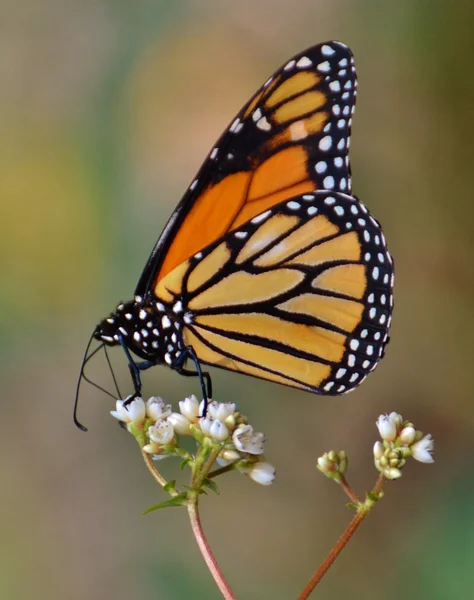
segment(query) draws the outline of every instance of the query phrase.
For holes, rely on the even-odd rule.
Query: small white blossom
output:
[[[220,441],[224,441],[229,436],[229,432],[226,426],[222,421],[218,420],[211,421],[210,432],[210,436],[214,438],[215,440]]]
[[[191,423],[186,417],[179,413],[172,413],[167,419],[173,426],[176,433],[180,435],[190,435],[190,431],[189,426],[190,428]]]
[[[213,401],[208,404],[208,411],[207,413],[210,418],[224,422],[229,417],[235,413],[236,406],[235,403],[220,403]]]
[[[269,463],[265,462],[258,462],[253,465],[250,468],[246,473],[246,475],[256,482],[262,485],[270,485],[274,481],[275,477],[275,470],[274,466]]]
[[[153,421],[157,421],[159,419],[164,419],[171,415],[171,405],[165,403],[165,401],[160,397],[150,397],[146,403],[146,413]]]
[[[432,438],[431,434],[426,434],[423,438],[416,442],[411,446],[412,456],[417,460],[424,463],[430,463],[434,462],[434,457],[433,459],[432,453],[434,449],[434,441]]]
[[[141,397],[137,397],[125,406],[126,401],[120,400],[116,401],[116,411],[110,411],[111,415],[115,418],[126,423],[133,423],[138,426],[143,425],[146,415],[146,408],[145,403]]]
[[[206,417],[200,419],[199,424],[201,430],[204,435],[211,436],[211,432],[210,432],[212,424],[212,420]]]
[[[172,423],[166,420],[159,420],[156,424],[148,428],[148,435],[150,440],[158,444],[164,445],[170,443],[174,437],[175,433],[174,428]]]
[[[399,436],[399,439],[402,445],[409,446],[415,441],[416,433],[416,431],[414,427],[410,426],[407,426],[402,429]]]
[[[195,395],[192,395],[179,402],[179,406],[181,414],[185,417],[191,422],[196,420],[200,414],[200,405]]]
[[[241,425],[233,432],[232,439],[237,450],[254,455],[263,454],[265,438],[263,433],[258,432],[254,432],[252,425]]]
[[[397,436],[397,417],[398,417],[397,413],[391,413],[390,415],[384,414],[379,417],[376,423],[377,427],[382,438],[383,439],[389,442],[394,441]]]

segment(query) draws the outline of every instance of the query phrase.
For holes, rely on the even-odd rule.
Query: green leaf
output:
[[[218,495],[220,495],[220,491],[218,486],[216,482],[212,479],[207,478],[202,482],[203,487],[207,487]]]
[[[170,507],[184,506],[187,501],[187,493],[182,493],[178,495],[171,498],[167,500],[154,505],[146,509],[142,514],[145,515],[159,509]]]
[[[163,491],[167,492],[168,493],[172,492],[176,490],[176,480],[172,480],[168,482],[163,486]]]
[[[189,458],[185,458],[181,461],[180,465],[180,469],[182,470],[191,463],[191,459]]]
[[[376,502],[380,500],[382,498],[383,494],[383,493],[378,494],[373,492],[366,492],[366,495],[367,499],[372,500],[370,501]]]
[[[358,510],[358,505],[354,503],[348,503],[346,506],[350,509],[356,511]]]

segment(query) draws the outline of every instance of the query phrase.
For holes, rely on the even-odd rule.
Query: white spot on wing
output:
[[[335,50],[328,45],[327,46],[326,44],[321,47],[321,53],[325,56],[332,56],[335,52]],[[346,60],[348,59],[343,59]]]
[[[261,222],[267,218],[271,213],[271,210],[267,210],[267,211],[258,215],[251,220],[251,223],[256,224],[257,224]]]
[[[260,130],[265,131],[270,131],[271,129],[271,125],[268,121],[266,117],[265,116],[261,118],[260,118],[256,124],[256,125]]]
[[[327,151],[331,148],[332,142],[332,137],[330,136],[325,136],[320,140],[319,145],[319,149],[323,151]]]
[[[331,66],[329,62],[327,61],[325,61],[317,65],[317,70],[321,72],[326,73],[330,72],[331,68]]]
[[[312,64],[312,62],[308,57],[304,56],[300,58],[296,64],[297,67],[300,68],[310,67]]]

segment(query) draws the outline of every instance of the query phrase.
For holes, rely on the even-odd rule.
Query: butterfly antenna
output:
[[[89,350],[94,337],[94,331],[90,338],[85,351],[81,367],[76,390],[73,413],[73,420],[75,425],[82,431],[87,431],[86,427],[80,423],[77,417],[78,402],[81,383],[83,379],[98,389],[115,399],[115,396],[88,378],[85,373],[85,367],[87,363],[92,357],[96,355],[98,351],[105,347],[105,343],[101,343],[96,349],[89,354]]]
[[[114,384],[116,390],[119,398],[123,397],[122,396],[113,370],[109,356],[106,345],[103,346],[106,358],[110,371]]]

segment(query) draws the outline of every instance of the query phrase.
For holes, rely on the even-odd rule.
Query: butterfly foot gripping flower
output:
[[[127,430],[136,438],[143,452],[156,460],[172,456],[180,457],[183,466],[190,465],[192,473],[191,489],[201,492],[202,486],[212,487],[210,481],[216,476],[232,470],[237,470],[262,485],[269,485],[274,481],[275,469],[271,464],[265,461],[263,455],[265,438],[263,433],[257,432],[237,410],[235,403],[221,403],[214,401],[208,403],[206,416],[202,416],[205,404],[192,395],[179,402],[179,412],[172,412],[172,407],[159,397],[151,397],[145,402],[139,396],[131,401],[117,401],[115,410],[110,412],[114,417],[126,425]],[[196,450],[193,454],[181,446],[181,440],[186,437],[192,437],[196,444]],[[173,484],[172,491],[177,491]]]

